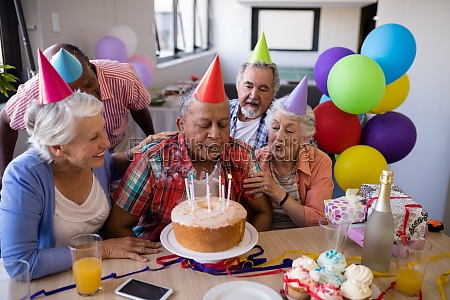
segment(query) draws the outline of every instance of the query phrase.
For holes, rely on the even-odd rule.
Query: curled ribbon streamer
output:
[[[34,299],[42,295],[47,296],[53,295],[60,292],[66,291],[72,289],[73,289],[77,286],[75,284],[71,284],[63,287],[48,291],[48,292],[44,290],[41,290],[31,295],[30,299]],[[121,275],[117,275],[116,273],[112,273],[108,275],[101,278],[102,281],[113,278],[117,279],[125,277],[139,273],[149,271],[158,271],[163,269],[164,267],[159,268],[155,269],[152,269],[147,266],[141,270],[135,271]]]

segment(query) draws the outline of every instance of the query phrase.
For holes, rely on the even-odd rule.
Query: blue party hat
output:
[[[308,78],[306,74],[302,80],[295,88],[286,98],[283,103],[284,108],[289,111],[299,115],[305,115],[306,111],[307,104],[308,86]]]
[[[78,59],[67,51],[65,49],[61,48],[56,54],[51,57],[50,62],[52,65],[61,76],[64,80],[64,81],[68,83],[76,81],[81,75],[83,71],[82,65]]]

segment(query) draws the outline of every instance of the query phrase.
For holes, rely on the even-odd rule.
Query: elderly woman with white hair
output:
[[[109,193],[109,183],[114,179],[118,179],[125,171],[138,147],[126,153],[109,154],[108,149],[110,145],[105,129],[105,122],[102,116],[103,104],[93,96],[80,92],[75,92],[69,96],[56,102],[43,105],[35,101],[28,107],[25,116],[26,129],[29,135],[30,148],[25,152],[14,159],[8,166],[4,175],[0,206],[0,226],[1,254],[5,262],[21,259],[30,263],[30,278],[34,279],[71,269],[71,255],[67,246],[70,238],[79,234],[100,232],[112,208]],[[129,258],[144,262],[148,260],[144,255],[159,252],[160,244],[134,237],[103,240],[103,258]],[[15,269],[6,269],[10,275],[14,275]],[[151,135],[145,142],[155,138]]]
[[[318,225],[318,221],[324,214],[324,205],[323,200],[331,198],[334,185],[332,179],[332,163],[330,157],[325,152],[307,143],[315,133],[315,117],[312,108],[306,104],[306,93],[299,97],[298,89],[302,82],[291,94],[274,102],[266,118],[266,123],[268,127],[268,146],[255,151],[263,171],[254,174],[251,179],[246,179],[244,187],[251,189],[247,193],[263,192],[271,198],[273,207],[272,229],[280,229],[311,226]]]

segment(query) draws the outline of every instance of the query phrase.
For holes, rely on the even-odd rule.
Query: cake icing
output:
[[[332,270],[324,267],[320,267],[318,268],[310,271],[310,275],[313,280],[317,283],[321,285],[322,285],[328,282],[329,283],[336,287],[339,287],[344,283],[345,279],[343,275]]]
[[[247,214],[246,210],[237,202],[233,201],[229,201],[228,207],[225,200],[223,206],[218,197],[210,197],[210,211],[208,212],[208,200],[204,197],[202,198],[196,198],[193,205],[194,209],[192,211],[192,207],[187,200],[176,206],[172,211],[172,221],[186,226],[214,228],[218,228],[230,225],[234,225],[238,221],[246,218]]]
[[[353,279],[357,279],[365,284],[369,286],[372,284],[373,280],[373,275],[370,269],[371,268],[365,267],[367,266],[361,265],[352,264],[346,268],[344,273],[344,277],[348,280]]]
[[[339,273],[343,273],[347,265],[345,258],[342,254],[337,251],[333,249],[328,250],[328,251],[321,253],[317,261],[318,265],[321,267],[323,267],[334,270],[334,271]]]
[[[342,300],[343,298],[340,290],[336,287],[329,283],[325,283],[321,285],[320,285],[315,292],[317,296],[318,296],[323,300]]]
[[[360,281],[356,279],[351,279],[344,282],[340,289],[343,296],[344,297],[348,299],[359,300],[366,299],[370,298],[372,293],[370,288],[366,285]]]
[[[307,256],[303,255],[302,256],[298,258],[293,261],[292,266],[293,268],[302,266],[303,267],[308,270],[310,270],[315,269],[319,267],[315,261],[311,258]]]

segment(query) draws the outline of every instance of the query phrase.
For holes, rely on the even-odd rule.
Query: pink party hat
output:
[[[286,98],[283,103],[284,108],[289,111],[299,115],[304,115],[306,112],[307,101],[308,89],[308,78],[306,74],[305,76],[299,84],[295,88]]]
[[[39,74],[39,103],[42,105],[57,102],[64,99],[69,96],[73,93],[71,89],[46,58],[38,48]]]
[[[194,94],[199,100],[210,103],[219,103],[223,101],[227,98],[225,92],[221,71],[219,58],[217,54],[216,56],[198,85],[197,86],[194,92]]]
[[[255,47],[251,56],[248,62],[253,63],[257,62],[258,61],[262,61],[266,63],[267,64],[272,64],[272,62],[268,48],[264,32],[263,32]]]
[[[83,70],[82,66],[79,60],[75,56],[71,54],[67,51],[65,49],[61,48],[56,54],[51,57],[50,62],[52,65],[65,81],[68,83],[76,81],[82,74]]]

